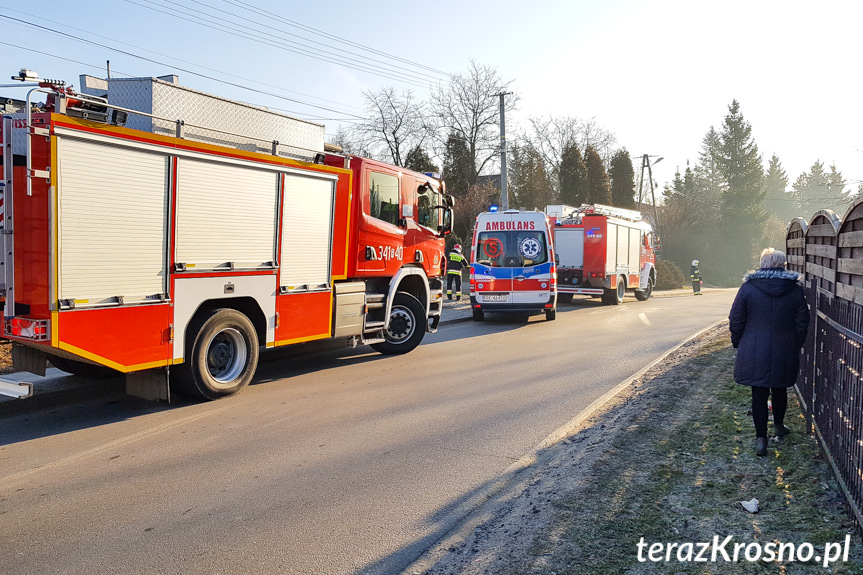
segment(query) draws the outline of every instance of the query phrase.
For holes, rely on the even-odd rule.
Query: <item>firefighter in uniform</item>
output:
[[[461,294],[462,270],[468,266],[468,261],[462,254],[462,246],[456,243],[452,251],[449,255],[447,262],[447,299],[452,300],[453,293],[452,289],[455,282],[455,298],[458,302]]]
[[[693,291],[693,295],[701,295],[702,278],[699,267],[699,260],[693,260],[691,266],[691,279]]]

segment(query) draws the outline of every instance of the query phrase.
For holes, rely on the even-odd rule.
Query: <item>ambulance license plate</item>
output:
[[[483,302],[507,302],[507,295],[503,294],[494,294],[492,295],[483,295]]]

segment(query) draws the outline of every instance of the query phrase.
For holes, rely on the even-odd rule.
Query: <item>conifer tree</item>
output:
[[[470,187],[476,183],[476,172],[473,164],[473,160],[465,140],[453,134],[447,140],[444,153],[443,164],[443,178],[446,182],[448,192],[455,197],[459,197],[465,195]]]
[[[743,118],[738,101],[733,100],[723,124],[719,162],[725,184],[720,204],[721,242],[717,244],[721,259],[717,267],[718,279],[729,284],[739,280],[743,273],[753,266],[756,255],[764,246],[760,246],[762,231],[767,215],[763,209],[764,191],[764,176],[761,156],[751,134],[751,125]]]
[[[769,214],[786,223],[796,216],[798,212],[793,202],[793,195],[786,192],[789,182],[788,176],[782,166],[778,157],[774,154],[769,161],[768,168],[765,178],[765,194],[764,207]]]
[[[702,140],[702,146],[699,152],[699,159],[694,171],[698,196],[701,201],[713,204],[718,207],[720,201],[726,185],[720,163],[721,148],[722,142],[719,134],[712,125]]]
[[[510,194],[512,203],[509,205],[529,210],[536,209],[542,211],[554,200],[552,187],[541,157],[534,148],[529,145],[525,146],[514,145],[511,150],[511,166],[508,190]]]
[[[431,159],[427,152],[419,145],[411,149],[406,156],[405,167],[410,170],[423,173],[436,172],[440,171],[438,167]]]
[[[578,147],[574,141],[570,141],[562,150],[559,173],[560,187],[560,202],[568,206],[578,207],[588,201],[587,169]]]
[[[607,205],[611,203],[611,193],[609,179],[604,163],[598,153],[593,146],[588,146],[585,155],[585,163],[587,167],[588,189],[588,203],[597,204],[603,204]]]
[[[614,206],[631,209],[635,207],[635,175],[631,157],[627,150],[624,148],[617,151],[612,158],[610,164],[609,176],[611,181],[611,201]]]
[[[844,178],[835,165],[831,165],[829,173],[825,170],[824,165],[821,161],[816,161],[811,167],[809,172],[801,174],[792,186],[792,193],[799,216],[809,220],[818,209],[830,209],[834,211],[841,217],[844,213],[853,197],[843,191],[846,185]]]

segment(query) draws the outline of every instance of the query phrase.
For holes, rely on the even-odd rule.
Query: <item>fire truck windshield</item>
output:
[[[480,264],[492,267],[526,267],[546,263],[548,259],[548,252],[545,235],[542,231],[489,231],[479,233],[478,237],[475,261]]]

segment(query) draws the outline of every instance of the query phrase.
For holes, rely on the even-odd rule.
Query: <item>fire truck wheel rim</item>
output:
[[[248,354],[247,346],[244,337],[236,328],[227,328],[215,334],[210,340],[207,345],[206,360],[209,373],[216,387],[230,387],[234,385],[236,379],[244,370]]]
[[[391,314],[389,327],[387,331],[388,339],[393,342],[401,342],[409,338],[412,334],[416,326],[416,320],[410,310],[402,306],[394,306]]]

